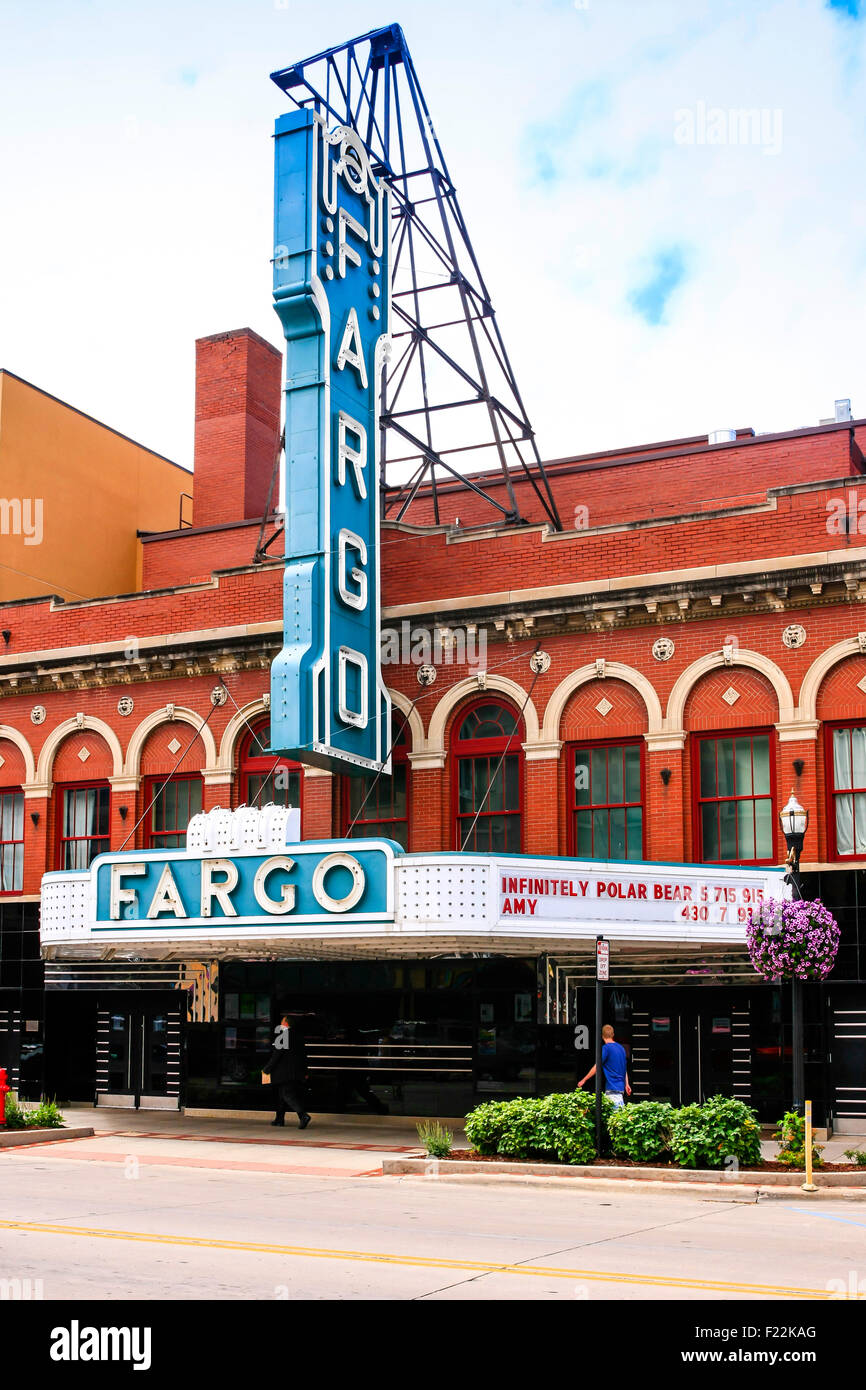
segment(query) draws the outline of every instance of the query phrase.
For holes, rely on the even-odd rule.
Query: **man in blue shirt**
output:
[[[617,1109],[624,1105],[624,1095],[631,1095],[631,1090],[627,1073],[627,1055],[624,1047],[614,1040],[614,1028],[609,1024],[602,1027],[602,1064],[605,1093]],[[582,1080],[577,1083],[579,1089],[597,1073],[594,1065]]]

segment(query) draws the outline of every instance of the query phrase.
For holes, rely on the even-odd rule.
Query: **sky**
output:
[[[193,463],[194,338],[247,325],[280,346],[279,324],[271,307],[272,128],[288,103],[268,73],[393,20],[403,27],[543,457],[551,458],[729,428],[794,429],[833,415],[835,399],[850,396],[855,415],[866,415],[866,181],[864,177],[866,0],[436,0],[332,0],[329,5],[291,0],[0,0],[0,365],[187,467]]]

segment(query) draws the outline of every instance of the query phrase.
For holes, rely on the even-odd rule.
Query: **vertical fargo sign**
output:
[[[276,125],[274,299],[286,339],[286,554],[283,647],[271,671],[271,747],[308,763],[343,772],[379,770],[386,762],[390,746],[390,704],[380,670],[379,415],[383,371],[389,347],[390,295],[389,191],[374,174],[366,151],[356,134],[344,126],[331,131],[318,113],[306,108],[279,118]]]

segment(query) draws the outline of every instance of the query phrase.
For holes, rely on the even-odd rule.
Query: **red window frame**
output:
[[[696,848],[695,862],[724,865],[760,866],[776,863],[777,792],[776,785],[776,763],[777,759],[776,732],[772,727],[751,727],[697,732],[692,734],[692,787],[693,843]],[[720,804],[725,801],[757,801],[769,799],[771,811],[771,856],[761,859],[707,859],[703,852],[703,838],[702,805],[710,803]],[[768,737],[769,779],[770,792],[757,795],[721,797],[702,797],[700,790],[700,765],[701,745],[706,742],[750,737]],[[752,766],[754,766],[754,752],[752,748]]]
[[[833,750],[833,733],[842,729],[866,728],[866,718],[846,720],[837,720],[824,725],[825,797],[826,803],[827,843],[828,858],[845,863],[859,862],[866,858],[866,850],[862,853],[843,854],[838,850],[836,827],[836,810],[835,801],[837,795],[846,794],[845,790],[837,793],[835,787],[835,762]],[[855,794],[862,789],[852,788],[847,794]],[[866,794],[866,786],[861,790]]]
[[[154,831],[153,826],[153,816],[155,808],[155,799],[160,788],[165,784],[198,784],[202,792],[201,803],[203,799],[203,778],[198,774],[172,776],[167,779],[164,775],[148,777],[145,781],[144,791],[146,812],[143,824],[144,838],[143,849],[158,850],[164,847],[168,839],[185,835],[185,829],[165,831]],[[192,811],[190,818],[197,813]]]
[[[641,853],[640,860],[625,859],[610,862],[625,863],[645,862],[647,826],[645,772],[645,740],[638,738],[625,738],[598,739],[576,742],[568,746],[567,773],[568,778],[567,797],[567,810],[568,814],[567,835],[568,854],[577,856],[577,839],[576,818],[578,810],[608,810],[640,806],[642,811],[641,824]],[[587,806],[577,807],[575,797],[576,754],[590,752],[596,748],[619,748],[638,747],[640,754],[640,799],[636,802],[591,803]]]
[[[57,784],[55,790],[55,862],[59,871],[76,871],[66,869],[64,862],[64,848],[66,844],[97,840],[102,843],[96,854],[107,852],[110,848],[110,833],[112,797],[110,783],[104,779],[89,781]],[[65,819],[65,796],[69,793],[89,790],[96,789],[106,791],[108,796],[108,833],[104,835],[67,836],[63,834]]]
[[[451,781],[453,842],[456,849],[461,850],[463,837],[476,812],[461,814],[459,810],[459,785],[460,761],[474,757],[487,757],[497,763],[509,741],[509,735],[477,739],[459,739],[459,732],[464,722],[473,709],[489,705],[496,705],[508,711],[516,719],[517,727],[511,738],[508,757],[517,757],[518,775],[518,811],[482,811],[479,819],[488,816],[517,816],[519,823],[519,850],[503,851],[510,853],[523,852],[525,833],[524,753],[522,745],[525,740],[525,726],[519,711],[497,692],[490,692],[472,700],[460,708],[454,720],[451,733],[452,777]],[[467,846],[466,853],[487,851],[476,851]],[[465,821],[466,825],[461,834],[461,823]]]
[[[21,839],[0,839],[0,897],[19,896],[23,890],[23,886],[14,887],[10,889],[3,889],[2,861],[9,846],[11,847],[14,860],[14,847],[20,844],[22,848],[22,885],[23,878],[24,816],[25,812],[23,788],[19,786],[1,786],[0,791],[0,798],[20,796],[22,800]],[[0,811],[0,838],[3,835],[3,815]]]
[[[391,791],[391,779],[384,774],[380,777],[351,834],[349,830],[353,817],[351,802],[351,785],[356,784],[367,788],[369,784],[366,779],[344,777],[341,800],[342,812],[342,830],[344,838],[363,838],[363,828],[371,823],[377,826],[398,825],[406,827],[406,847],[408,852],[410,828],[409,820],[411,771],[409,762],[410,734],[408,722],[401,712],[395,709],[392,716],[395,726],[400,720],[400,726],[393,735],[392,764],[395,771],[399,767],[405,769],[405,815],[401,817],[389,813],[390,807],[381,805],[381,793]],[[397,839],[397,836],[389,836],[387,828],[376,830],[376,835]]]
[[[238,787],[240,798],[239,804],[250,805],[249,777],[264,777],[273,776],[284,765],[289,773],[297,773],[299,781],[298,807],[302,808],[304,784],[303,765],[292,760],[281,758],[278,763],[276,754],[254,754],[250,751],[262,732],[269,729],[270,721],[266,719],[254,725],[241,742],[238,760]]]

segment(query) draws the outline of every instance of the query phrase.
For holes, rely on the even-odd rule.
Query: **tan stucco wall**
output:
[[[0,601],[54,593],[69,599],[135,591],[140,579],[140,548],[136,530],[173,530],[178,524],[181,493],[192,493],[192,474],[7,372],[0,370]]]

